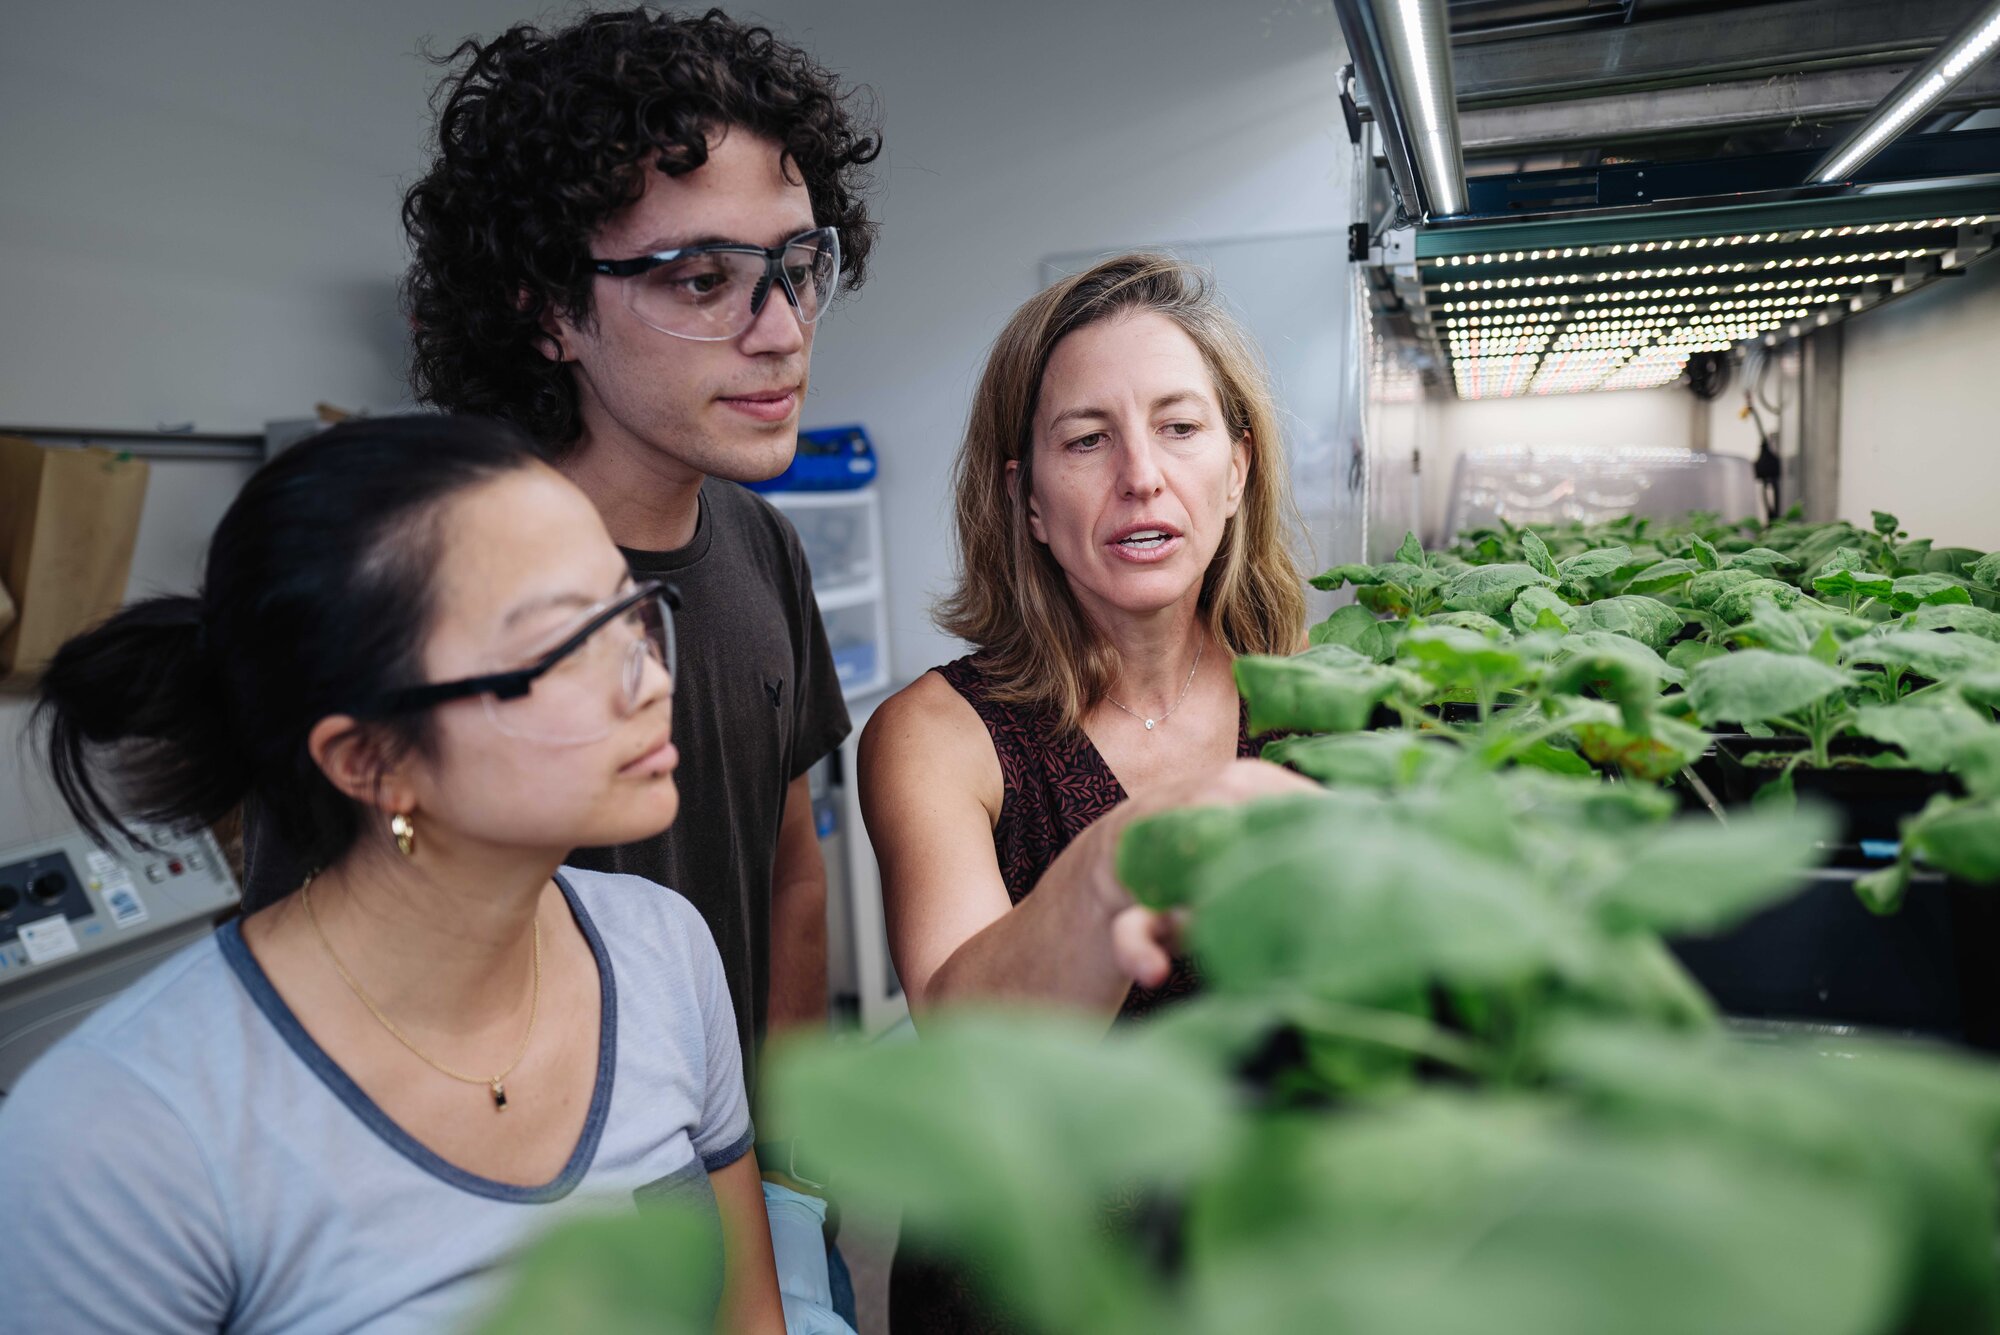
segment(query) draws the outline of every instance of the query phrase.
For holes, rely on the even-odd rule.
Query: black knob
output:
[[[12,884],[0,883],[0,917],[4,917],[12,911],[19,903],[20,895],[18,888]]]
[[[61,899],[69,888],[69,882],[67,876],[60,872],[51,872],[36,878],[29,883],[28,892],[32,899],[43,905],[53,905]]]

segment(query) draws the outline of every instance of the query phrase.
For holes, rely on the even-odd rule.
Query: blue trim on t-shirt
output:
[[[701,1156],[702,1165],[707,1172],[712,1173],[725,1168],[743,1157],[755,1145],[756,1135],[754,1125],[749,1128],[735,1141],[719,1150]]]
[[[226,924],[215,933],[221,952],[252,1000],[296,1054],[348,1108],[382,1140],[421,1169],[449,1185],[477,1195],[508,1202],[538,1204],[560,1200],[579,1186],[594,1159],[609,1114],[616,1061],[616,992],[611,961],[588,911],[560,872],[554,877],[591,949],[601,979],[600,1051],[593,1095],[583,1129],[570,1158],[556,1178],[538,1187],[499,1182],[467,1171],[443,1159],[400,1127],[332,1060],[303,1027],[242,940],[239,918]]]

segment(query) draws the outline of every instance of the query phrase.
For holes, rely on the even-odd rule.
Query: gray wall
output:
[[[111,426],[196,422],[205,430],[256,430],[266,418],[304,415],[317,400],[382,411],[403,401],[403,334],[393,289],[405,255],[395,205],[420,164],[434,72],[418,46],[491,31],[537,10],[496,0],[310,5],[289,0],[76,0],[13,8],[0,57],[0,422]],[[987,5],[955,0],[795,0],[749,8],[876,93],[888,137],[876,197],[883,230],[871,281],[822,327],[806,423],[866,422],[882,447],[894,665],[904,680],[958,651],[929,627],[928,604],[949,575],[945,480],[976,366],[1007,314],[1039,286],[1038,262],[1057,253],[1331,230],[1344,226],[1351,160],[1336,103],[1338,33],[1328,5],[1315,1],[1104,0]],[[244,472],[228,465],[157,465],[132,590],[192,587],[204,538]],[[45,788],[14,764],[24,706],[0,698],[0,844],[42,833],[54,819]]]

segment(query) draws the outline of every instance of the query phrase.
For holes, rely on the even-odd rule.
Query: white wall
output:
[[[305,415],[316,401],[381,410],[403,400],[405,340],[394,291],[405,257],[396,204],[422,163],[435,70],[418,51],[536,14],[536,0],[366,0],[315,6],[259,0],[82,0],[14,8],[0,56],[0,423],[137,427],[190,422],[212,431],[257,430],[267,418]],[[1280,0],[1248,8],[1196,0],[1026,0],[1001,6],[930,0],[769,0],[750,10],[877,95],[887,137],[875,202],[883,227],[869,284],[822,325],[806,424],[866,422],[882,450],[895,670],[904,679],[958,652],[929,626],[928,604],[949,575],[945,480],[977,364],[1007,314],[1038,287],[1038,261],[1059,252],[1283,234],[1344,226],[1350,158],[1337,107],[1338,27],[1323,3]],[[229,465],[158,465],[133,587],[191,588],[202,538],[243,476]],[[49,805],[39,783],[14,772],[23,705],[0,699],[0,844],[42,833]]]
[[[1690,443],[1695,411],[1708,409],[1683,386],[1656,389],[1467,400],[1448,398],[1431,404],[1422,461],[1422,510],[1427,540],[1441,540],[1454,466],[1462,453],[1484,447],[1526,446],[1564,447],[1618,445],[1687,447]]]
[[[1941,544],[2000,549],[2000,260],[1988,259],[1960,277],[1944,281],[1848,321],[1843,339],[1839,514],[1865,527],[1874,508],[1896,514],[1913,535],[1934,537]]]

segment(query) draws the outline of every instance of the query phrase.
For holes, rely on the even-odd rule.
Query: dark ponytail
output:
[[[210,546],[202,592],[138,602],[63,645],[43,673],[36,718],[46,729],[49,763],[57,788],[73,815],[101,843],[115,833],[136,840],[130,820],[177,831],[213,823],[243,803],[260,828],[306,868],[327,865],[348,850],[358,832],[360,811],[320,772],[306,741],[316,722],[421,679],[422,649],[433,611],[431,577],[438,563],[443,505],[460,492],[537,459],[529,438],[502,423],[470,418],[414,416],[361,420],[336,427],[280,456],[254,475],[223,517]],[[422,714],[375,723],[385,755],[427,744],[428,717]]]

